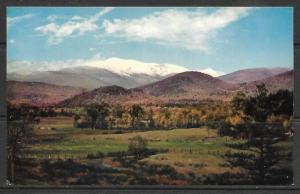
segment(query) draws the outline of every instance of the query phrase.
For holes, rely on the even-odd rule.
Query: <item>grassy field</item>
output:
[[[120,134],[113,134],[117,130],[97,130],[73,128],[72,122],[72,118],[51,118],[43,119],[39,125],[35,127],[34,132],[37,142],[28,145],[28,153],[27,157],[38,158],[51,158],[55,159],[60,158],[64,159],[69,158],[84,158],[89,154],[96,154],[97,152],[108,153],[124,151],[128,151],[128,146],[130,139],[136,136],[140,136],[146,139],[148,143],[148,147],[159,150],[167,150],[167,152],[156,154],[142,160],[142,161],[157,164],[164,164],[172,166],[178,171],[183,173],[189,171],[193,171],[199,173],[215,172],[220,173],[224,172],[229,169],[221,166],[224,162],[221,155],[231,148],[224,146],[225,143],[234,141],[228,137],[219,137],[214,129],[203,128],[181,129],[166,130],[146,131],[130,131]],[[233,140],[239,142],[241,140]],[[200,166],[203,168],[196,168]]]
[[[81,129],[73,127],[73,121],[71,117],[55,117],[53,118],[43,118],[40,124],[35,126],[33,132],[31,140],[29,141],[23,158],[27,158],[33,161],[40,161],[40,163],[46,160],[54,161],[71,159],[79,164],[84,164],[88,166],[108,166],[113,171],[109,173],[110,180],[101,181],[94,184],[112,184],[112,178],[119,184],[142,184],[139,182],[135,182],[136,177],[150,177],[151,181],[146,180],[147,184],[152,181],[164,184],[176,184],[181,185],[194,183],[179,176],[190,175],[194,177],[188,180],[192,180],[210,175],[220,175],[225,173],[238,174],[242,174],[246,171],[237,167],[233,167],[225,166],[226,162],[223,156],[228,151],[235,152],[239,151],[225,145],[228,143],[240,143],[245,140],[234,139],[230,137],[219,137],[216,129],[210,129],[206,127],[199,128],[148,131],[116,130],[103,130]],[[145,157],[136,161],[131,160],[127,165],[116,156],[111,154],[127,151],[130,140],[136,136],[140,136],[147,140],[147,148],[157,150],[157,153]],[[80,173],[58,183],[54,181],[44,181],[42,173],[40,164],[34,164],[31,171],[37,173],[29,175],[32,177],[39,177],[40,181],[38,184],[44,183],[51,184],[72,184],[72,181],[77,180],[76,185],[81,180],[77,177],[84,176]],[[175,170],[169,172],[165,170],[160,176],[159,173],[153,174],[149,168],[155,166],[155,172],[161,165]],[[89,153],[95,155],[100,152],[103,153],[105,157],[91,159],[87,157]],[[171,173],[178,173],[177,178],[171,178],[167,175]],[[26,184],[31,183],[37,183],[30,179],[22,183]],[[103,171],[100,172],[99,179],[103,178]],[[145,173],[145,166],[149,172]],[[126,182],[127,179],[134,182]],[[68,164],[67,166],[64,170],[68,169]],[[89,181],[84,183],[90,184]]]

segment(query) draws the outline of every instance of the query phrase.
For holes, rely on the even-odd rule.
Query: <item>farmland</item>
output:
[[[27,158],[33,158],[37,161],[41,161],[49,159],[54,160],[62,160],[73,159],[75,162],[88,164],[97,162],[101,165],[105,164],[106,166],[119,168],[123,166],[118,162],[113,162],[116,157],[110,154],[127,151],[130,140],[136,136],[141,136],[147,140],[149,149],[157,150],[157,153],[141,159],[135,162],[140,164],[144,163],[150,165],[171,166],[178,174],[184,174],[193,173],[195,177],[200,177],[210,173],[217,174],[221,174],[227,172],[231,172],[242,173],[241,169],[231,169],[224,166],[225,161],[222,157],[226,151],[230,150],[234,151],[234,149],[226,147],[225,143],[232,142],[238,143],[242,140],[234,140],[229,137],[219,137],[214,129],[209,130],[205,127],[199,128],[164,130],[146,131],[126,131],[121,134],[116,134],[118,131],[84,129],[74,128],[72,124],[72,118],[62,117],[63,118],[44,118],[39,125],[35,126],[32,135],[32,143],[28,144],[25,154]],[[92,159],[88,159],[87,155],[97,155],[97,153],[103,153],[104,157]],[[49,181],[48,184],[54,184]]]

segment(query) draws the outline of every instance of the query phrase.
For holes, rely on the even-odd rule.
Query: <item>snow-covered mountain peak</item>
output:
[[[166,75],[180,73],[186,71],[190,71],[186,68],[178,65],[170,64],[169,64],[148,63],[135,60],[126,59],[118,58],[112,57],[114,58],[110,58],[102,60],[95,60],[87,62],[85,65],[91,67],[95,67],[107,70],[118,74],[123,75],[129,76],[135,74],[145,74],[153,76],[157,75],[164,76]]]

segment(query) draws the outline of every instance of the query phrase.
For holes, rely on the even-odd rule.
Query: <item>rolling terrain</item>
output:
[[[44,106],[48,105],[55,104],[61,101],[74,96],[83,92],[84,89],[67,86],[60,86],[42,83],[36,82],[25,82],[11,81],[7,81],[7,99],[10,103],[15,104],[27,103],[33,105],[40,106]]]
[[[154,83],[141,87],[145,93],[155,96],[167,98],[173,100],[189,99],[196,100],[201,100],[209,98],[212,99],[223,99],[227,97],[229,93],[237,87],[235,85],[224,82],[219,79],[203,73],[199,72],[189,71],[191,72],[184,72]]]
[[[22,102],[39,105],[54,104],[58,103],[62,106],[79,106],[96,102],[104,102],[113,103],[117,102],[123,104],[151,104],[190,102],[205,100],[230,100],[236,91],[241,90],[251,95],[255,92],[257,84],[264,83],[270,91],[275,91],[279,89],[293,89],[293,70],[282,73],[259,80],[236,84],[223,81],[222,80],[200,72],[189,71],[177,74],[144,86],[129,89],[116,84],[111,84],[104,82],[100,82],[108,86],[102,86],[98,81],[100,86],[95,89],[89,90],[84,90],[77,87],[55,85],[37,82],[24,82],[8,81],[8,99],[11,103],[18,104]],[[86,75],[90,74],[105,80],[112,78],[108,72],[100,75],[96,71],[92,73],[86,69]],[[82,82],[89,82],[83,78],[73,79],[69,81]],[[68,84],[67,82],[63,82],[56,76],[50,78],[60,83]],[[76,74],[79,76],[85,76],[80,69],[81,74]],[[118,77],[120,83],[125,81]],[[75,73],[78,69],[73,70]],[[272,72],[280,71],[278,70]]]
[[[256,85],[263,83],[264,83],[269,90],[269,91],[273,92],[278,90],[280,89],[284,89],[293,90],[293,75],[294,71],[292,70],[285,72],[277,75],[260,80],[251,82],[245,83],[240,84],[242,90],[248,93],[252,93],[255,91],[256,87]]]
[[[236,71],[219,77],[218,78],[224,81],[231,83],[237,84],[251,82],[265,79],[285,72],[291,70],[287,68],[254,68],[252,69],[245,69]]]
[[[118,86],[113,85],[115,86],[106,86],[102,87],[80,94],[77,95],[71,98],[65,100],[60,103],[60,106],[65,106],[69,107],[80,106],[92,103],[99,103],[103,102],[112,103],[117,103],[115,102],[122,104],[144,103],[152,98],[152,97],[143,92],[143,90],[137,89],[128,89]]]

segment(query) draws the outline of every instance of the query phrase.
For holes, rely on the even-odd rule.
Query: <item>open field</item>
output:
[[[103,165],[117,169],[123,169],[124,167],[117,159],[114,153],[125,152],[128,150],[128,146],[131,139],[136,136],[141,136],[147,140],[147,148],[157,150],[157,153],[141,159],[137,161],[131,161],[132,164],[166,166],[173,168],[178,174],[192,174],[197,177],[202,177],[209,174],[238,173],[242,173],[244,170],[237,168],[231,168],[225,165],[226,160],[222,157],[226,151],[236,151],[226,146],[226,143],[239,143],[244,140],[235,140],[230,137],[219,137],[215,129],[210,129],[206,127],[199,128],[164,130],[146,131],[137,131],[103,130],[81,129],[72,127],[72,117],[56,117],[54,118],[43,118],[40,124],[35,126],[33,132],[31,141],[28,145],[24,158],[30,158],[36,161],[43,161],[49,159],[53,161],[71,159],[78,163],[90,165]],[[88,154],[96,155],[103,152],[104,156],[99,158],[88,158]],[[188,182],[184,183],[181,182],[177,184],[188,184]]]
[[[108,185],[117,184],[121,185],[150,184],[182,185],[203,184],[236,184],[235,181],[239,184],[243,183],[248,184],[250,183],[244,180],[249,172],[243,168],[229,165],[225,155],[227,153],[255,153],[255,151],[239,149],[229,145],[238,145],[246,142],[246,139],[235,138],[227,136],[221,137],[216,129],[206,127],[196,128],[183,128],[168,130],[153,130],[149,131],[126,129],[113,129],[109,130],[84,128],[74,128],[73,123],[73,117],[59,116],[57,117],[45,117],[41,119],[40,123],[35,125],[21,157],[23,160],[17,175],[19,184],[43,184],[52,185],[87,184]],[[131,140],[138,136],[147,141],[147,149],[152,150],[151,152],[139,158],[134,157],[129,151],[129,147]],[[292,140],[279,143],[288,150],[291,150]],[[285,162],[281,165],[286,166]]]

